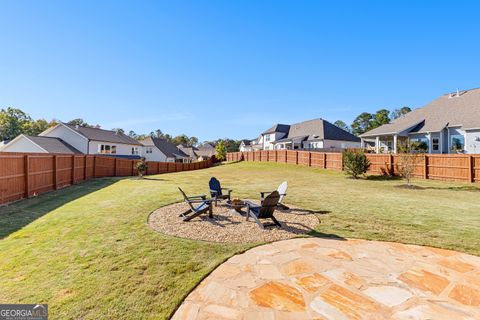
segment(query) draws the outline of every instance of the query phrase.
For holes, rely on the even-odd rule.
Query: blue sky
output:
[[[108,129],[115,127],[147,133],[159,128],[168,133],[194,135],[203,140],[226,137],[237,138],[252,138],[276,122],[291,123],[319,117],[332,121],[341,119],[349,123],[362,111],[373,112],[381,108],[418,107],[449,91],[479,87],[480,6],[477,2],[447,1],[224,1],[109,1],[0,1],[0,107],[11,106],[21,108],[35,118],[68,120],[79,117]]]

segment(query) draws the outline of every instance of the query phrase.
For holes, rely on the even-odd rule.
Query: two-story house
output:
[[[261,146],[261,150],[304,149],[308,150],[319,149],[336,149],[355,148],[360,146],[360,138],[338,127],[323,119],[319,118],[293,124],[292,125],[278,124],[262,133],[258,141]]]
[[[5,145],[1,147],[0,151],[5,152],[27,152],[50,153],[68,153],[91,154],[101,154],[120,157],[135,158],[141,158],[143,145],[140,142],[118,131],[108,130],[97,128],[74,126],[63,123],[59,123],[36,136],[20,135]]]

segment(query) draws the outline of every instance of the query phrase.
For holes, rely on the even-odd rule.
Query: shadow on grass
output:
[[[337,240],[344,241],[348,240],[346,238],[333,234],[324,233],[314,230],[313,230],[308,233],[308,235],[315,237],[322,238]]]
[[[137,178],[137,180],[142,180],[157,181],[167,181],[169,180],[159,178],[155,178],[145,177],[141,179]]]
[[[120,180],[122,178],[103,178],[89,180],[76,185],[70,186],[63,189],[46,193],[33,198],[25,199],[0,208],[0,239],[4,238],[27,225],[46,214],[72,201],[99,190],[108,186]]]
[[[398,176],[380,175],[370,175],[372,176],[367,176],[366,180],[375,181],[393,181],[402,180],[402,177]]]
[[[467,185],[465,186],[460,186],[442,187],[426,187],[423,189],[439,190],[458,191],[478,192],[480,192],[480,187]]]

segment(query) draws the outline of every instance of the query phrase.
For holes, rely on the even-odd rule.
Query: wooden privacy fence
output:
[[[104,156],[87,155],[46,154],[32,153],[0,153],[0,205],[17,200],[68,186],[91,178],[125,176],[134,176],[138,174],[135,165],[138,160],[127,159]],[[210,167],[212,163],[210,159],[202,162],[186,163],[147,162],[148,167],[147,174],[157,174],[201,169]]]
[[[423,154],[417,156],[415,165],[414,176],[419,178],[436,180],[455,181],[480,182],[480,154],[471,155],[449,154],[441,154],[437,155],[429,154]],[[267,151],[239,152],[227,153],[227,161],[258,161],[286,163],[328,169],[343,170],[343,153],[316,152],[289,150],[271,150]],[[368,173],[382,175],[389,174],[398,175],[401,162],[401,156],[389,154],[366,154],[371,164]]]

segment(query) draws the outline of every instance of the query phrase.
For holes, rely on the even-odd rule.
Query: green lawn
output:
[[[234,195],[241,197],[258,197],[258,192],[275,188],[282,180],[289,180],[289,192],[286,202],[309,209],[325,211],[315,235],[362,238],[428,245],[459,250],[480,256],[480,212],[479,189],[470,185],[428,181],[414,181],[421,189],[409,190],[396,187],[403,183],[398,180],[348,180],[342,173],[282,164],[243,162],[203,170],[153,176],[145,180],[112,178],[93,180],[59,191],[17,203],[0,209],[0,303],[49,303],[51,319],[83,318],[88,319],[111,318],[131,319],[148,318],[167,318],[188,292],[206,275],[219,264],[232,255],[246,249],[250,245],[226,245],[177,239],[153,232],[146,224],[148,214],[157,208],[180,199],[176,186],[182,186],[190,194],[206,193],[208,179],[214,175],[226,186],[234,188]]]

